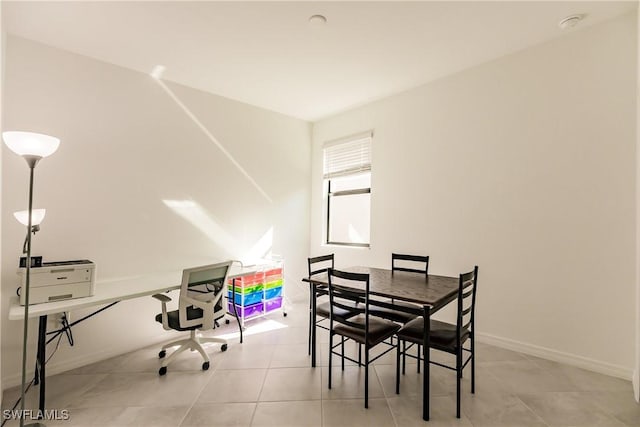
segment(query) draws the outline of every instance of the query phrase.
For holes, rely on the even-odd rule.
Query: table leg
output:
[[[311,334],[312,348],[311,352],[312,360],[312,367],[316,367],[316,323],[315,325],[316,319],[316,302],[317,288],[316,284],[312,284],[310,287],[311,292],[310,296],[311,300]]]
[[[423,376],[423,420],[427,421],[429,420],[430,406],[430,333],[430,306],[424,306],[424,318],[423,343],[424,341],[423,350],[423,359],[424,363]]]
[[[46,337],[47,315],[39,316],[38,346],[37,344],[37,362],[39,378],[39,404],[40,414],[44,414],[45,406],[45,385],[46,376],[45,378],[46,356]]]

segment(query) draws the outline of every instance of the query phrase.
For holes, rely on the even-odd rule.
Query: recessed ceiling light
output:
[[[309,18],[309,22],[313,25],[320,26],[326,24],[327,20],[325,16],[318,14],[314,15],[313,15]]]
[[[566,17],[560,21],[558,25],[561,29],[566,30],[570,29],[574,27],[581,21],[586,17],[586,14],[575,14]]]

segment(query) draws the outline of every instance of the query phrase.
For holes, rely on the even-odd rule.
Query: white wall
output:
[[[361,264],[389,267],[391,251],[431,255],[430,272],[453,275],[479,264],[478,331],[484,340],[631,379],[634,364],[635,278],[635,224],[636,16],[632,14],[606,23],[576,31],[558,39],[491,62],[314,124],[312,162],[311,253],[336,252],[338,266]],[[322,246],[322,142],[373,129],[371,250]]]
[[[169,88],[272,200],[268,200],[222,152],[154,79],[146,75],[10,36],[7,42],[4,94],[6,129],[25,129],[51,134],[61,138],[60,150],[37,165],[35,181],[35,206],[48,209],[41,231],[34,237],[34,253],[49,261],[88,258],[96,262],[99,280],[164,272],[175,276],[181,269],[230,257],[244,257],[272,227],[273,231],[272,252],[285,256],[288,297],[306,297],[299,284],[308,250],[309,210],[310,125],[306,122],[170,83]],[[156,301],[148,298],[122,303],[74,328],[75,348],[62,347],[47,368],[52,373],[133,349],[168,338],[153,318],[160,308]],[[16,292],[15,271],[25,232],[10,213],[26,207],[28,172],[25,161],[4,149],[2,179],[2,317],[6,318],[9,297]],[[21,322],[7,321],[2,323],[3,386],[8,387],[19,382]],[[167,200],[196,202],[176,210],[163,203]],[[30,324],[33,344],[38,323]],[[72,319],[77,319],[86,312],[72,313]]]

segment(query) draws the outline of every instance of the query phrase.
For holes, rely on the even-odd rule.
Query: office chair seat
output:
[[[179,315],[179,310],[175,310],[173,311],[167,312],[167,316],[168,324],[170,328],[178,331],[186,331],[195,330],[201,328],[203,324],[194,325],[186,327],[180,326]],[[191,307],[187,307],[187,320],[202,319],[203,317],[203,310],[199,308]],[[156,321],[162,324],[163,323],[162,314],[163,313],[159,313],[155,318]]]

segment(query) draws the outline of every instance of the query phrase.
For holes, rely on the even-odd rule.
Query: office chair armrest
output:
[[[162,305],[162,323],[163,327],[166,331],[171,329],[168,324],[167,310],[166,303],[172,300],[171,298],[166,295],[160,294],[153,294],[152,297],[161,301]]]
[[[152,297],[164,303],[171,301],[172,299],[166,295],[162,294],[153,294]]]

